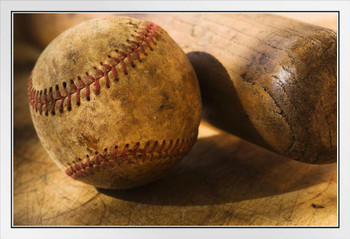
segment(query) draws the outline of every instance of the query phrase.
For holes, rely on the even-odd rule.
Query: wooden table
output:
[[[333,226],[337,224],[337,164],[315,165],[304,164],[275,154],[212,127],[204,122],[201,123],[198,141],[190,153],[170,173],[160,180],[143,187],[123,191],[103,190],[70,179],[53,163],[41,145],[31,122],[26,92],[26,84],[33,62],[17,64],[15,68],[14,91],[14,150],[13,211],[14,225],[169,225],[313,225],[329,225]]]

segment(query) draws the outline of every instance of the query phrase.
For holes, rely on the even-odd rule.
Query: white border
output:
[[[348,122],[350,116],[346,114],[346,102],[350,99],[346,92],[350,92],[349,56],[350,28],[350,2],[334,1],[287,1],[283,2],[271,1],[237,1],[233,2],[223,1],[212,2],[184,1],[161,2],[157,1],[142,1],[94,2],[68,1],[64,2],[52,1],[28,1],[16,2],[2,1],[1,6],[1,83],[0,88],[1,102],[1,146],[0,150],[1,154],[1,182],[1,195],[0,199],[1,207],[1,223],[0,238],[27,238],[84,238],[99,238],[102,234],[104,238],[113,238],[117,237],[128,238],[140,237],[145,238],[165,238],[192,237],[211,238],[215,237],[228,238],[235,236],[239,238],[331,238],[350,238],[350,217],[349,196],[350,182],[349,177],[350,161],[346,159],[350,154],[346,143],[350,142],[347,133],[350,127],[342,122]],[[156,10],[161,11],[182,11],[186,10],[199,11],[308,11],[340,11],[341,21],[340,31],[341,63],[340,81],[341,87],[340,92],[341,100],[340,112],[341,142],[340,148],[341,164],[340,172],[341,190],[341,197],[340,228],[292,228],[288,229],[268,228],[259,228],[245,229],[241,228],[205,229],[192,228],[178,229],[169,228],[149,229],[145,228],[131,229],[105,228],[101,229],[81,228],[58,229],[54,228],[47,229],[19,228],[11,229],[10,214],[11,204],[10,185],[10,136],[11,132],[10,117],[12,110],[9,103],[11,95],[10,86],[10,76],[11,62],[9,61],[11,52],[10,43],[10,25],[11,11],[19,11],[101,11],[105,10],[128,11]]]

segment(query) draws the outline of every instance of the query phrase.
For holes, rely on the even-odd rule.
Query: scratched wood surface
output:
[[[313,225],[337,225],[337,164],[319,165],[305,164],[277,155],[245,141],[216,129],[204,122],[200,125],[200,133],[198,141],[190,153],[170,173],[160,180],[140,188],[122,191],[102,190],[70,179],[52,162],[38,140],[30,118],[26,90],[27,78],[38,54],[42,50],[29,45],[25,37],[17,35],[20,43],[15,44],[14,107],[14,178],[13,182],[14,192],[14,206],[13,211],[14,225]],[[311,22],[335,29],[330,20],[326,21],[324,16],[319,17],[306,17]],[[166,26],[166,16],[157,15],[148,17],[163,19]],[[26,52],[23,56],[17,52]]]

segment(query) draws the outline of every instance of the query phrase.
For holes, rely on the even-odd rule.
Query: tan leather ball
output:
[[[125,189],[142,185],[157,179],[186,155],[196,141],[200,119],[201,109],[199,86],[195,73],[185,54],[162,28],[153,23],[125,17],[111,17],[87,21],[68,29],[51,42],[40,56],[32,72],[28,85],[28,93],[32,118],[40,141],[52,159],[70,177],[101,188]]]

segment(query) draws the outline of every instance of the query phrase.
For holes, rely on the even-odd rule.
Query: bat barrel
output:
[[[223,32],[222,25],[231,30],[220,40],[220,44],[215,44],[209,40],[196,51],[189,53],[188,56],[199,78],[203,102],[203,115],[206,120],[219,128],[285,156],[307,163],[328,163],[336,161],[337,138],[337,37],[335,31],[272,15],[249,14],[226,16],[226,23],[220,22],[222,28],[218,30]],[[205,39],[214,39],[218,33],[214,30],[206,35]]]

